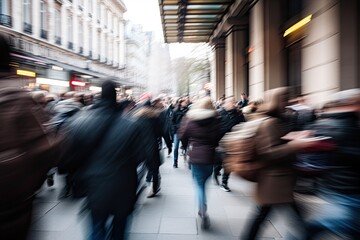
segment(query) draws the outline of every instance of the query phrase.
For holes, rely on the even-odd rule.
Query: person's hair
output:
[[[10,73],[11,71],[11,65],[10,67],[11,59],[11,47],[7,38],[2,34],[0,34],[0,72],[5,73]]]
[[[115,82],[110,79],[106,79],[102,84],[102,88],[101,97],[102,100],[107,100],[116,103],[116,93],[115,86],[116,88]]]

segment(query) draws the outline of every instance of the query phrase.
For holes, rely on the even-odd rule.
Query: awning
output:
[[[222,19],[227,12],[229,7],[236,1],[234,0],[159,0],[159,5],[163,28],[164,38],[166,43],[183,42],[196,43],[209,41],[217,25]]]

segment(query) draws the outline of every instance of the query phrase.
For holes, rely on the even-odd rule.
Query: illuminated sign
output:
[[[306,17],[295,24],[286,30],[283,36],[284,37],[288,35],[302,27],[311,21],[312,15],[310,15]]]
[[[36,78],[36,83],[39,84],[44,84],[56,86],[69,87],[69,82],[67,81],[56,80],[52,79],[44,78]]]
[[[71,81],[71,85],[76,86],[85,87],[86,85],[86,83],[85,82],[77,81],[73,81],[75,80]]]
[[[36,77],[36,73],[31,71],[18,69],[16,71],[17,76],[18,75],[32,77]]]

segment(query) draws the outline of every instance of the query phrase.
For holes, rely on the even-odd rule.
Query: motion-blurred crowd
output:
[[[137,166],[145,162],[147,169],[146,181],[152,185],[148,197],[153,198],[159,193],[161,184],[159,169],[164,160],[164,148],[168,156],[173,152],[173,167],[178,169],[178,159],[180,155],[188,156],[188,165],[194,180],[198,202],[198,212],[203,230],[210,227],[205,188],[206,182],[210,177],[224,191],[229,192],[228,180],[231,173],[223,165],[227,153],[218,146],[220,141],[235,125],[265,117],[256,133],[256,159],[262,166],[257,172],[256,199],[258,206],[245,232],[241,233],[241,239],[255,239],[260,227],[270,212],[278,206],[288,206],[297,218],[305,239],[317,239],[322,232],[328,232],[341,239],[357,239],[360,235],[360,131],[360,89],[353,89],[331,94],[327,102],[319,109],[307,105],[303,96],[289,102],[289,89],[284,87],[267,91],[263,100],[252,101],[243,93],[239,101],[232,96],[220,98],[216,103],[208,96],[186,97],[154,97],[145,92],[139,99],[119,98],[115,89],[115,83],[110,79],[103,79],[101,95],[77,92],[68,92],[60,96],[41,91],[29,92],[14,86],[13,73],[9,66],[10,50],[4,38],[0,38],[0,130],[0,239],[25,239],[31,222],[32,203],[38,191],[45,181],[49,187],[54,184],[54,174],[66,174],[66,184],[59,197],[86,197],[86,208],[91,212],[91,239],[124,239],[127,219],[132,212],[137,198],[138,179]],[[329,214],[319,214],[309,221],[294,199],[297,178],[311,181],[314,185],[312,192],[327,202],[320,211]],[[112,228],[106,227],[110,218]],[[220,183],[218,175],[222,175]]]

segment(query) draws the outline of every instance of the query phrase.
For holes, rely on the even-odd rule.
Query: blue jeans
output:
[[[207,211],[207,203],[205,191],[205,185],[207,180],[211,175],[213,171],[213,164],[191,164],[192,175],[195,183],[196,189],[197,198],[198,198],[199,213],[201,216],[205,216]]]
[[[307,239],[316,239],[316,235],[324,231],[332,232],[334,234],[341,237],[343,239],[357,239],[360,233],[360,223],[359,219],[360,213],[360,195],[351,195],[339,194],[335,192],[330,191],[325,194],[321,196],[330,204],[325,204],[321,205],[320,210],[318,217],[311,221],[308,226],[308,235]]]
[[[174,139],[173,137],[174,145],[174,165],[177,164],[178,158],[178,151],[180,143],[180,140],[178,134],[174,134]]]

